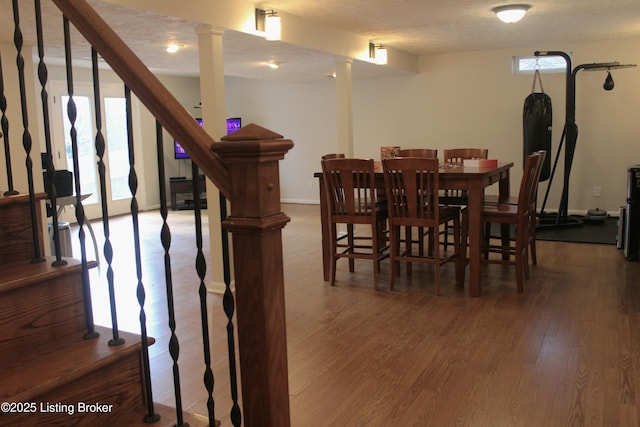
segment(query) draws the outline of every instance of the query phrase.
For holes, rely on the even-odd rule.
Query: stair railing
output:
[[[236,305],[238,345],[242,385],[242,402],[245,425],[286,426],[290,425],[282,247],[282,229],[290,219],[280,209],[278,163],[294,144],[278,134],[252,124],[216,143],[92,8],[85,0],[51,0],[64,14],[68,90],[70,95],[68,110],[72,124],[72,147],[74,107],[68,28],[72,24],[91,45],[94,76],[94,91],[99,93],[97,57],[101,56],[124,82],[130,105],[130,92],[134,93],[157,120],[158,148],[162,148],[162,127],[181,143],[194,160],[194,177],[200,169],[220,190],[223,218],[223,244],[228,230],[232,234],[236,295],[235,302],[230,287],[229,253],[222,251],[225,262],[224,278],[226,287],[223,303],[228,319],[229,360],[233,403],[230,417],[233,425],[240,425],[242,418],[237,400],[233,316]],[[29,194],[31,199],[34,248],[34,259],[41,259],[39,228],[31,156],[32,144],[26,105],[29,101],[23,86],[25,79],[22,39],[17,0],[13,0],[16,45],[21,89],[23,141]],[[151,388],[144,307],[145,291],[141,275],[140,247],[136,247],[136,258],[143,351],[148,422],[156,421]],[[94,337],[89,278],[84,243],[85,220],[81,198],[81,185],[77,163],[74,168],[77,199],[76,210],[84,268],[87,339]],[[46,98],[47,75],[41,38],[40,0],[35,0],[39,55],[38,74],[42,90],[46,159],[50,182],[53,170]],[[163,219],[162,242],[165,252],[167,292],[171,293],[169,244],[170,236],[166,219],[166,198],[161,154],[159,150],[159,165],[161,212]],[[180,394],[177,338],[175,334],[175,318],[169,306],[171,337],[169,351],[172,357],[175,384],[177,425],[183,425]],[[215,418],[212,394],[214,383],[210,365],[206,311],[206,304],[202,304],[204,356],[206,362],[205,383],[208,394],[209,422],[214,426]],[[193,179],[198,246],[197,268],[200,279],[201,302],[206,295],[204,280],[205,264],[201,249],[202,230],[198,229],[200,210],[198,180]],[[131,125],[131,108],[128,104],[129,149],[131,170],[129,179],[132,196],[132,214],[135,235],[137,222],[136,179],[134,164]],[[0,73],[0,107],[6,159],[10,158],[4,84]],[[99,170],[103,169],[104,141],[97,116],[96,155]],[[120,345],[112,282],[109,286],[112,309],[113,338],[109,345]],[[107,203],[102,199],[106,258],[110,250]],[[55,214],[56,190],[53,183],[47,192]],[[13,188],[13,177],[8,159],[7,168],[8,180]],[[55,266],[64,264],[57,246]],[[54,240],[59,240],[57,227],[54,222]],[[230,215],[226,215],[226,199],[231,207]]]

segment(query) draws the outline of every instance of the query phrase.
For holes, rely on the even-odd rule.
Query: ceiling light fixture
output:
[[[256,30],[262,32],[267,40],[280,40],[281,36],[281,21],[276,11],[271,10],[255,9]]]
[[[377,45],[373,43],[369,43],[369,57],[377,64],[383,65],[387,63],[387,48],[382,45]]]
[[[522,4],[514,4],[512,5],[506,5],[493,8],[492,10],[500,20],[506,23],[512,23],[520,21],[531,7],[530,5]]]
[[[171,43],[167,45],[166,51],[169,53],[175,53],[181,49],[182,45],[174,43]]]
[[[273,69],[278,69],[280,64],[277,62],[271,62],[267,64],[269,65],[268,66]]]

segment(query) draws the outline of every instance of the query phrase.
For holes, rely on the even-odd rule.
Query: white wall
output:
[[[239,78],[226,77],[227,108],[231,115],[242,117],[243,125],[254,123],[278,133],[294,142],[294,146],[281,164],[281,188],[283,201],[306,203],[318,203],[318,186],[312,174],[320,169],[320,158],[322,154],[337,151],[336,133],[337,135],[335,111],[336,107],[335,82],[330,79],[323,83],[315,84],[281,83]]]
[[[379,146],[392,144],[407,147],[447,148],[460,147],[488,147],[491,158],[515,161],[512,178],[512,194],[517,192],[522,166],[522,111],[524,99],[531,91],[533,75],[512,75],[512,56],[532,55],[534,49],[514,49],[440,55],[421,58],[421,74],[411,76],[363,79],[354,78],[353,93],[355,156],[379,158]],[[569,188],[569,210],[581,213],[595,207],[616,213],[626,199],[626,167],[640,162],[640,67],[612,71],[617,87],[608,93],[601,88],[607,72],[579,71],[576,77],[576,121],[579,133]],[[285,201],[309,202],[318,200],[317,182],[311,178],[318,169],[321,154],[336,151],[335,81],[313,84],[286,84],[227,77],[227,103],[235,114],[275,131],[294,141],[295,147],[282,163],[282,194]],[[623,63],[640,63],[639,40],[622,40],[609,42],[541,47],[573,53],[573,67],[584,63],[619,61]],[[552,162],[556,156],[565,120],[565,74],[542,74],[544,89],[552,97],[554,116]],[[557,208],[562,190],[564,153],[563,149],[551,189],[546,211]],[[593,186],[602,186],[602,197],[593,197]],[[540,199],[548,187],[547,182],[541,185]]]

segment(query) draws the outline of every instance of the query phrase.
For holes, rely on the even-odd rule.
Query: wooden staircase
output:
[[[68,262],[65,266],[51,267],[55,258],[48,257],[42,262],[32,263],[30,258],[16,261],[14,255],[0,257],[0,379],[0,402],[4,402],[0,416],[0,424],[15,426],[85,426],[127,426],[146,425],[144,419],[147,414],[141,360],[141,336],[128,333],[119,333],[126,343],[110,347],[111,332],[108,328],[96,327],[99,337],[91,339],[83,339],[86,332],[82,291],[82,267],[80,261],[70,258],[63,258]],[[0,225],[0,252],[33,254],[33,244],[22,226],[15,228]],[[30,216],[27,196],[0,197],[0,224],[17,224]],[[170,408],[153,406],[161,415],[160,421],[150,425],[175,425],[175,411]],[[190,418],[190,425],[206,425],[206,421]],[[92,262],[88,267],[94,268],[96,264]]]

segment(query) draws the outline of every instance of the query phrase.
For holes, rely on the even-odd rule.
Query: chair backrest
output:
[[[389,219],[393,225],[434,225],[439,223],[439,182],[438,159],[411,157],[401,157],[393,159],[383,159],[383,166]]]
[[[338,158],[344,158],[346,157],[345,154],[341,153],[328,153],[330,154],[326,154],[321,157],[321,160],[333,159]]]
[[[374,161],[371,159],[336,158],[321,160],[326,194],[330,217],[355,217],[360,216],[375,217],[376,192],[375,184]]]
[[[432,159],[437,158],[437,149],[416,148],[412,149],[401,149],[397,151],[397,157],[417,157],[428,158]]]
[[[444,149],[444,162],[450,164],[462,164],[465,159],[488,159],[488,149],[472,148],[457,148],[455,149]]]
[[[546,155],[546,151],[540,150],[527,156],[525,163],[524,170],[519,192],[518,201],[518,212],[527,215],[536,207],[537,189],[542,168]]]

